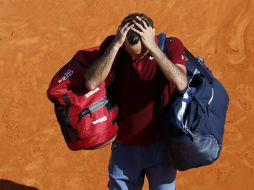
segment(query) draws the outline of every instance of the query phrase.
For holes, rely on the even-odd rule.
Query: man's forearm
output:
[[[187,84],[187,77],[183,70],[179,67],[170,61],[167,57],[160,49],[158,46],[155,46],[150,52],[157,62],[160,68],[167,79],[171,82],[172,82],[175,87],[179,90],[183,90],[186,88]]]
[[[88,70],[85,77],[86,79],[86,86],[89,90],[93,90],[94,89],[104,81],[108,75],[112,66],[113,62],[120,47],[113,41],[101,57],[98,58]]]

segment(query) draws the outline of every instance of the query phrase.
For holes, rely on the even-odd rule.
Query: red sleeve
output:
[[[175,37],[171,37],[167,47],[168,51],[168,55],[170,60],[175,64],[179,64],[186,65],[186,59],[184,47],[182,43],[179,39]]]

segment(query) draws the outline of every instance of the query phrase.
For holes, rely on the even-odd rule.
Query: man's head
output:
[[[134,14],[129,14],[128,16],[124,18],[121,24],[121,26],[123,26],[128,22],[133,23],[133,20],[135,20],[135,21],[143,26],[143,22],[136,18],[138,16],[143,20],[145,21],[147,25],[153,27],[153,23],[152,19],[144,14],[140,13],[132,13]],[[140,39],[140,36],[135,32],[131,30],[129,30],[127,34],[126,38],[128,41],[130,45],[134,45],[138,43]],[[134,28],[138,30],[139,30],[137,26],[134,25]]]
[[[126,40],[125,41],[124,46],[126,50],[134,59],[138,58],[144,54],[145,54],[147,50],[146,50],[141,42],[139,34],[138,34],[132,30],[129,30],[126,36]],[[137,19],[137,16],[144,20],[147,25],[153,27],[153,23],[152,19],[144,14],[140,13],[132,13],[134,14],[129,14],[128,16],[124,18],[121,24],[121,26],[123,26],[127,23],[133,23],[133,20],[136,20],[135,21],[143,26],[144,26],[143,22],[141,20]],[[134,24],[134,28],[138,30],[140,29],[135,25]]]

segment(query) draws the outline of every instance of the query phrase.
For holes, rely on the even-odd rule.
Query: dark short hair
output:
[[[132,22],[132,20],[136,20],[135,21],[143,26],[144,26],[142,21],[139,20],[135,17],[138,16],[143,20],[144,20],[147,25],[153,27],[153,22],[151,18],[146,15],[142,13],[134,13],[130,14],[122,20],[121,27],[127,23],[128,22]],[[129,30],[126,37],[128,41],[131,45],[134,45],[138,43],[140,39],[140,36],[135,32],[131,30]],[[138,30],[139,30],[137,26],[134,25],[134,28]]]

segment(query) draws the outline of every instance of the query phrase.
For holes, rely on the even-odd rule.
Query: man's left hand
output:
[[[158,47],[155,41],[155,29],[150,26],[147,25],[146,22],[139,17],[135,17],[142,22],[144,26],[143,26],[135,21],[134,19],[133,22],[139,29],[140,30],[138,30],[133,27],[131,27],[131,31],[132,30],[138,34],[139,34],[142,42],[145,47],[150,51],[152,51],[153,48]]]

